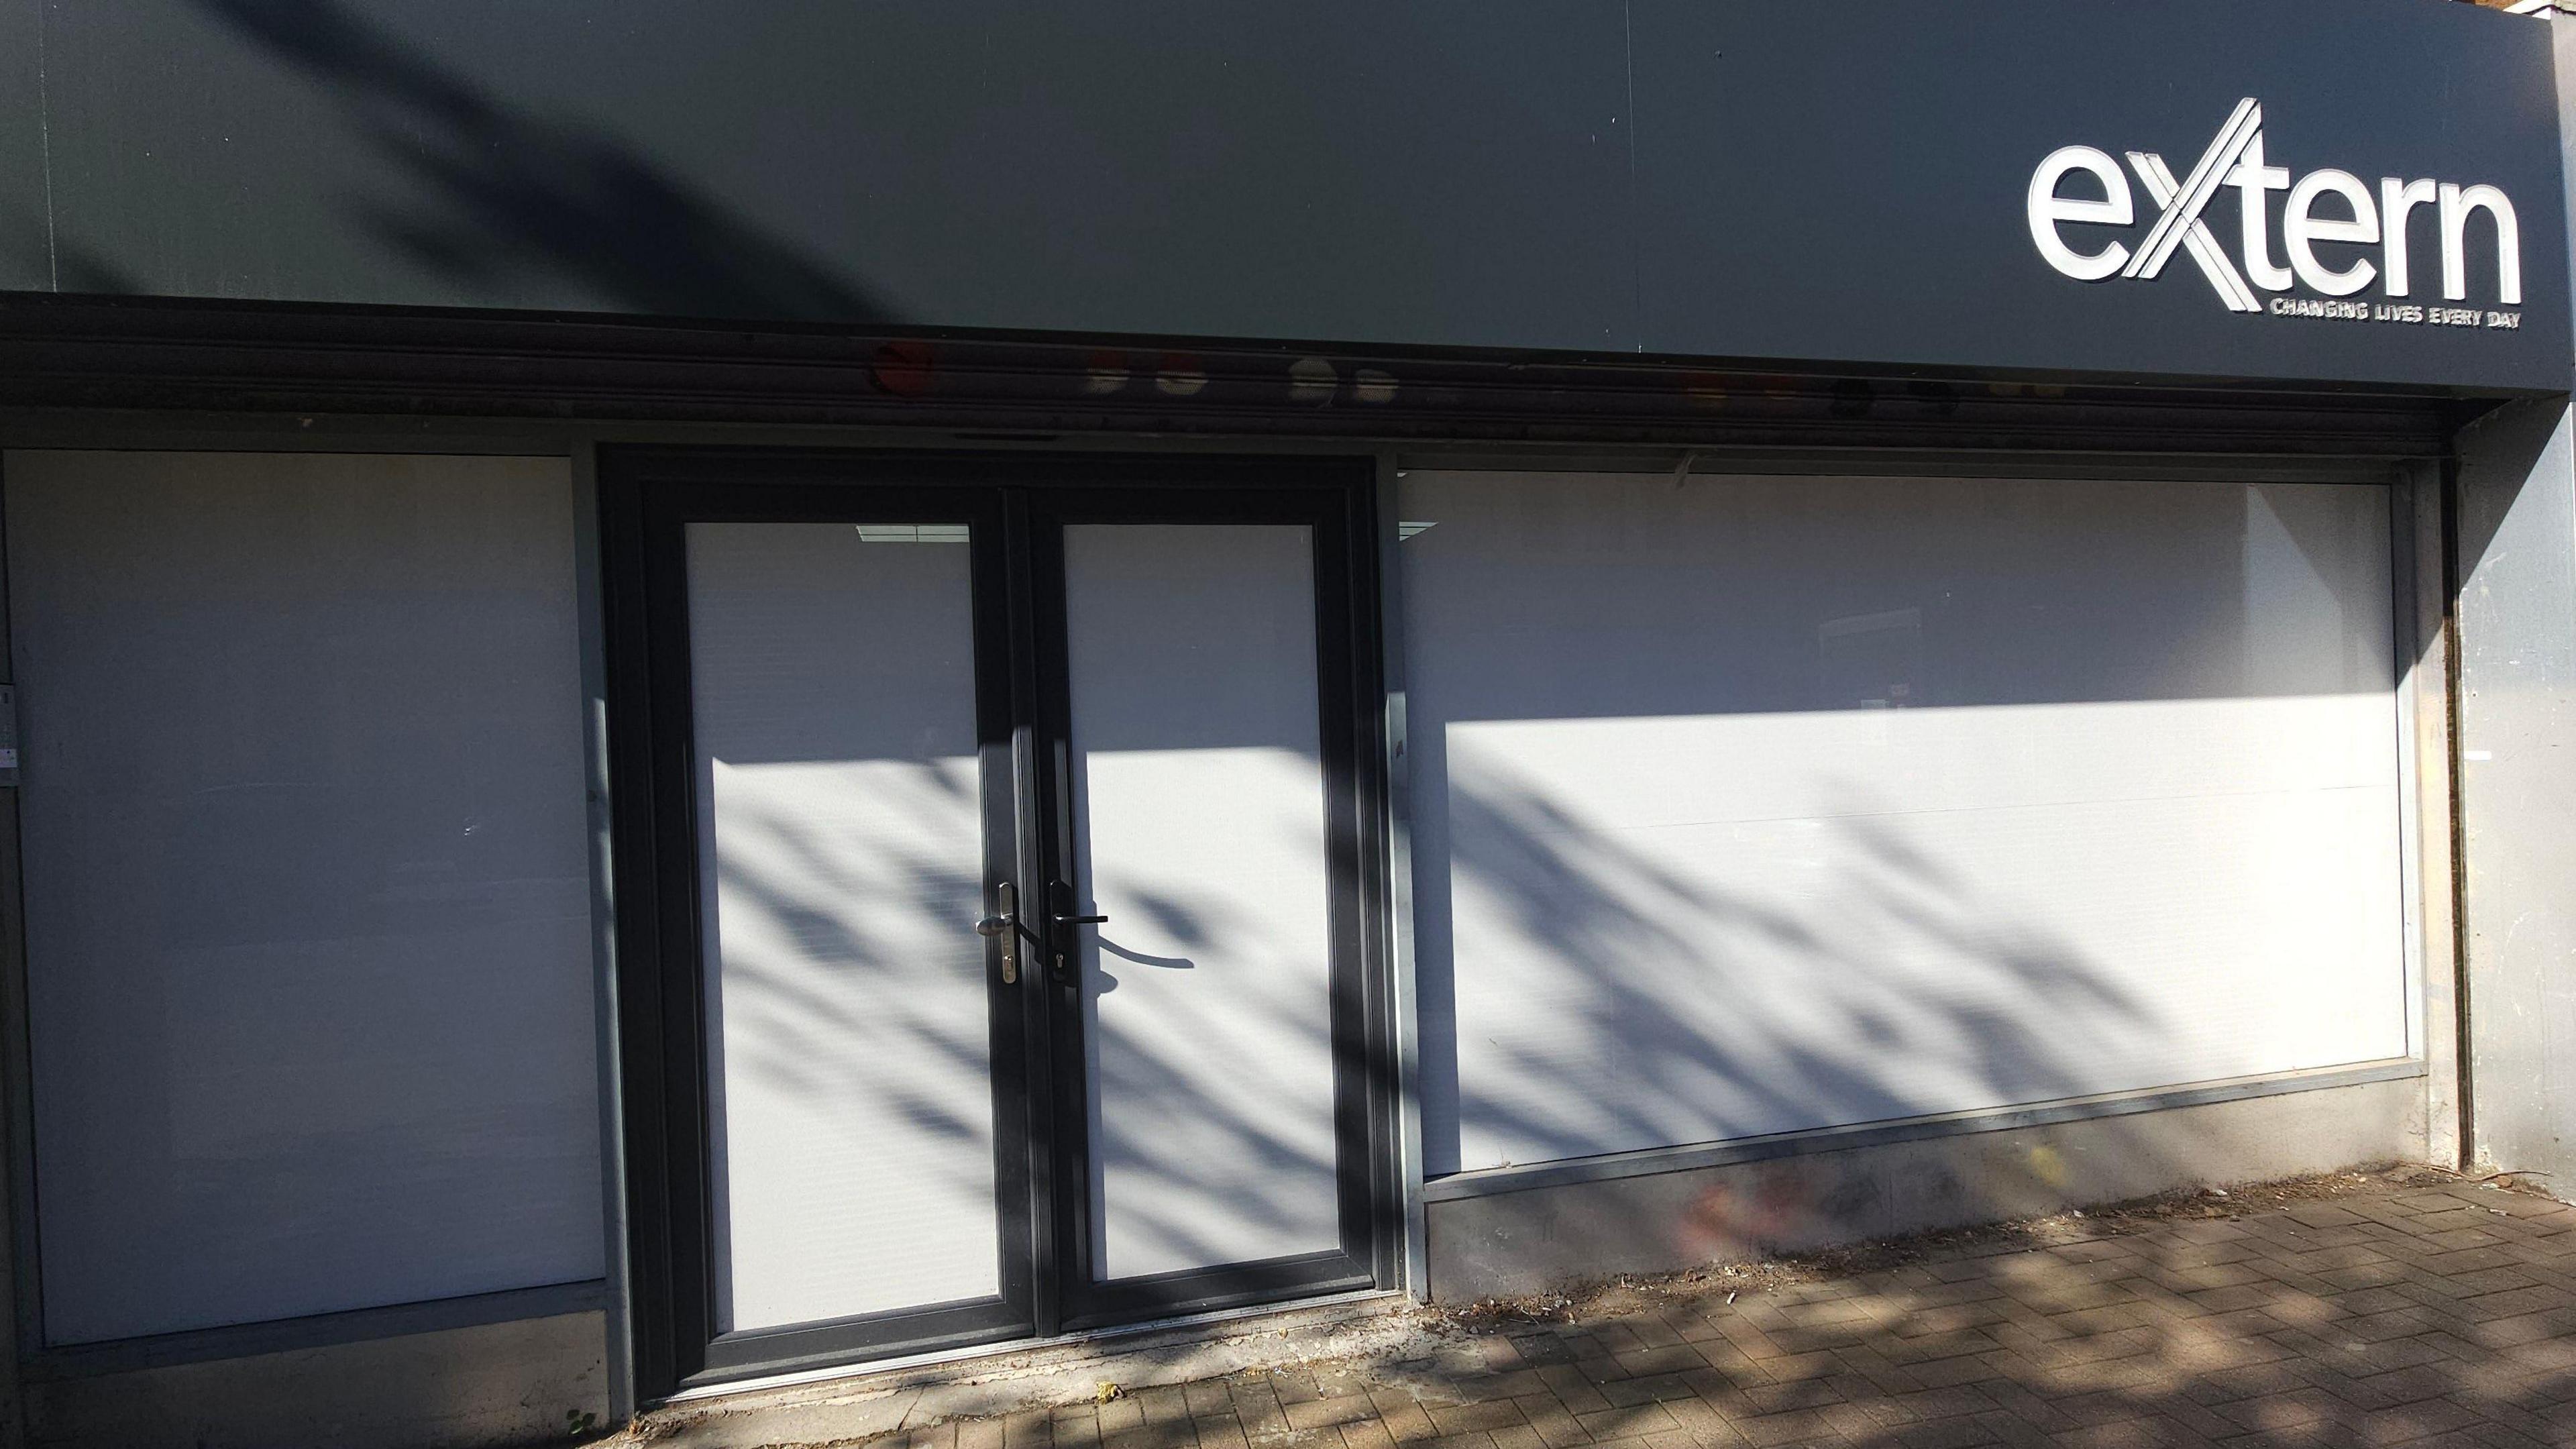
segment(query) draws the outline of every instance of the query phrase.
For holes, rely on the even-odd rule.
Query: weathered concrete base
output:
[[[1442,1302],[1535,1292],[1625,1272],[1647,1272],[2047,1213],[2192,1185],[2256,1180],[2421,1157],[2426,1145],[2423,1081],[2401,1078],[2280,1095],[1440,1201],[1429,1204],[1431,1290]],[[470,1449],[549,1442],[606,1417],[605,1332],[599,1313],[577,1314],[24,1385],[30,1444],[125,1449]],[[858,1437],[970,1414],[992,1414],[1079,1400],[1102,1378],[1131,1389],[1280,1364],[1417,1351],[1425,1323],[1383,1298],[1081,1344],[1058,1345],[671,1406],[653,1416],[652,1440],[707,1448]]]
[[[576,1428],[599,1426],[607,1415],[604,1317],[590,1312],[24,1385],[29,1441],[31,1445],[137,1449],[475,1449],[563,1440]]]
[[[1431,1296],[1442,1303],[1540,1292],[1621,1273],[1653,1272],[2051,1213],[2202,1184],[2254,1181],[2367,1164],[2424,1160],[2425,1092],[2421,1078],[2404,1078],[2203,1105],[1436,1201],[1427,1206]]]

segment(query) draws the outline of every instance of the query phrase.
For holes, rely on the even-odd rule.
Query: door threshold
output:
[[[1063,1377],[1083,1366],[1166,1347],[1184,1347],[1261,1333],[1287,1334],[1300,1329],[1326,1329],[1386,1314],[1410,1301],[1402,1289],[1369,1288],[1282,1304],[1254,1305],[1041,1338],[1023,1338],[915,1355],[782,1373],[685,1388],[655,1404],[646,1417],[685,1407],[695,1410],[764,1409],[777,1400],[749,1402],[767,1396],[792,1397],[795,1389],[827,1389],[831,1398],[861,1399],[934,1385],[992,1384]],[[962,1406],[936,1415],[986,1411]]]

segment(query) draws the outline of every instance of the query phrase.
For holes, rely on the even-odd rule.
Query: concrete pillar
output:
[[[2560,1196],[2576,1200],[2576,413],[2565,396],[2510,404],[2459,433],[2455,569],[2457,586],[2459,805],[2462,882],[2463,1093],[2469,1105],[2465,1155],[2475,1165],[2537,1173]],[[2553,17],[2564,170],[2576,177],[2576,16]],[[2576,191],[2562,201],[2576,224]]]
[[[2466,1073],[2471,1127],[2466,1156],[2486,1168],[2544,1173],[2559,1195],[2576,1198],[2576,416],[2563,399],[2511,404],[2465,429],[2458,438],[2459,787],[2464,871]]]

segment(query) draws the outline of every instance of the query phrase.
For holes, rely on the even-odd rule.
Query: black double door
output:
[[[613,455],[602,464],[612,598],[613,759],[649,763],[649,789],[619,796],[621,960],[637,1359],[644,1391],[1069,1332],[1390,1284],[1393,1205],[1376,932],[1378,863],[1367,470],[1350,462],[781,454],[675,450]]]

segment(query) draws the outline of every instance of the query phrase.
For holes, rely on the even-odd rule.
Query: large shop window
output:
[[[1400,485],[1428,1166],[1436,1174],[2385,1059],[2408,1051],[2388,490],[2379,486],[1963,480],[1412,473]]]
[[[572,500],[562,460],[401,456],[11,452],[5,460],[8,594],[24,746],[22,815],[43,1331],[48,1344],[71,1344],[596,1278],[603,1271]]]

